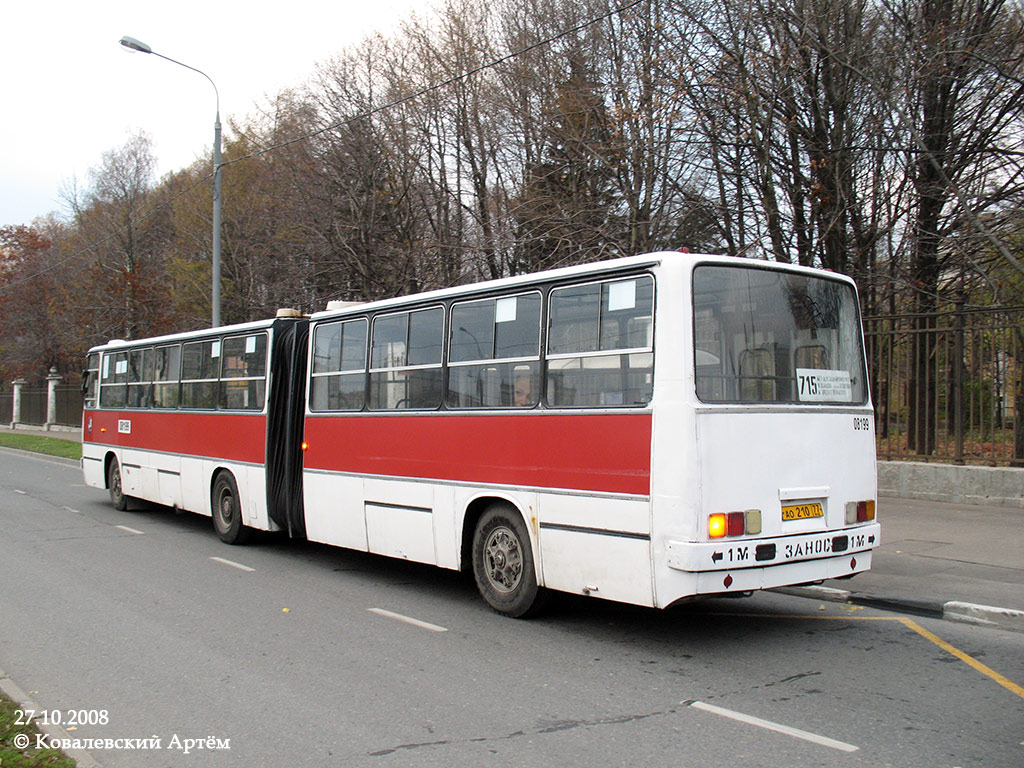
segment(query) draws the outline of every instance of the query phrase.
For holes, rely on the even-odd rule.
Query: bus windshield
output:
[[[836,280],[751,267],[704,265],[696,267],[693,280],[696,386],[698,399],[706,403],[863,404],[868,400],[857,301],[854,290],[846,283]]]

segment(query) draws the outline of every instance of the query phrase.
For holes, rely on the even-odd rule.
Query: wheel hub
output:
[[[505,527],[499,527],[492,531],[485,544],[484,553],[487,577],[494,588],[502,592],[511,592],[517,588],[522,578],[523,561],[521,548],[518,540],[512,531]]]
[[[224,493],[221,497],[219,505],[218,504],[220,518],[226,528],[231,525],[234,515],[234,507],[233,498],[229,493]]]

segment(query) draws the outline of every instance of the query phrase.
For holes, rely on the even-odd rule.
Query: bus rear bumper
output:
[[[873,550],[880,544],[880,525],[872,524],[835,531],[760,539],[737,539],[705,543],[668,541],[666,545],[667,565],[680,576],[685,576],[692,594],[708,594],[746,591],[805,583],[848,576],[868,570],[871,566]]]

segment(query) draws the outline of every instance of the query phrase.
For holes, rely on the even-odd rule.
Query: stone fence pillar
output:
[[[23,378],[18,378],[12,382],[13,388],[12,413],[12,421],[10,425],[13,430],[21,422],[21,407],[22,391],[25,384],[27,384],[27,380]]]
[[[57,367],[51,367],[47,380],[47,412],[46,421],[44,428],[49,432],[57,422],[57,410],[56,387],[64,378],[57,373]]]

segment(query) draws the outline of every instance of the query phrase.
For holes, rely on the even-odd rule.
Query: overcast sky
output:
[[[214,91],[205,77],[154,56],[133,52],[118,44],[125,34],[147,43],[153,50],[206,72],[218,86],[225,137],[229,118],[253,114],[256,104],[284,88],[304,84],[318,64],[377,30],[387,35],[394,25],[414,12],[424,16],[430,6],[427,0],[288,0],[272,3],[261,0],[176,0],[169,2],[110,0],[13,0],[0,17],[0,85],[4,105],[0,121],[0,226],[31,223],[38,216],[65,211],[58,190],[76,178],[80,187],[87,185],[89,169],[98,165],[103,152],[122,146],[133,133],[143,129],[153,141],[159,176],[190,164],[197,156],[207,157],[212,147],[215,106]]]

